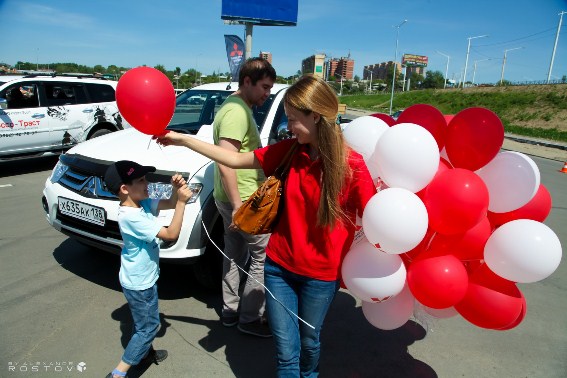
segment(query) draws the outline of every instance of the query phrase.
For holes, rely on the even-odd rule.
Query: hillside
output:
[[[567,141],[567,84],[551,85],[514,86],[496,87],[480,87],[461,89],[429,90],[423,90],[400,93],[394,95],[393,110],[404,109],[414,104],[423,103],[432,105],[445,114],[455,114],[464,109],[471,107],[483,107],[494,111],[501,119],[507,132],[551,139]],[[389,109],[390,94],[380,94],[376,95],[357,95],[341,97],[341,102],[346,103],[348,107],[358,108],[387,113]]]

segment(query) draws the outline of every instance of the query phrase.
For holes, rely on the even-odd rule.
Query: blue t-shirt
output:
[[[159,245],[157,241],[157,235],[162,227],[156,223],[157,208],[160,200],[145,199],[140,202],[141,207],[137,208],[122,206],[119,207],[118,218],[118,222],[121,234],[124,242],[124,246],[121,253],[121,266],[119,274],[119,279],[122,287],[131,290],[144,290],[153,286],[159,277]]]

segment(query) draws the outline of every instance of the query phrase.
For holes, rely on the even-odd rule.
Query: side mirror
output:
[[[287,122],[283,122],[277,126],[276,137],[276,141],[280,141],[291,138],[291,134],[288,129],[288,124]]]

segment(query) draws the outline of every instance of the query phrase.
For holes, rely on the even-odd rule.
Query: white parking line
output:
[[[12,187],[14,185],[10,184],[2,184],[1,183],[0,188],[8,187]]]

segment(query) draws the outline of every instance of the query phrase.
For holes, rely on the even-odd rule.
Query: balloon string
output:
[[[153,140],[155,139],[154,136],[151,136],[147,147],[147,150],[149,150],[150,145],[152,141]],[[163,150],[160,144],[156,142],[156,146],[157,144],[160,149],[160,150],[164,151]]]
[[[273,299],[285,308],[285,310],[309,327],[315,330],[315,327],[308,323],[300,317],[287,307],[279,300],[272,293],[267,287],[252,276],[245,270],[243,269],[224,253],[215,243],[211,238],[206,228],[203,220],[201,220],[204,229],[208,239],[221,254],[228,260],[234,263],[236,267],[257,283],[263,287],[269,293]]]

